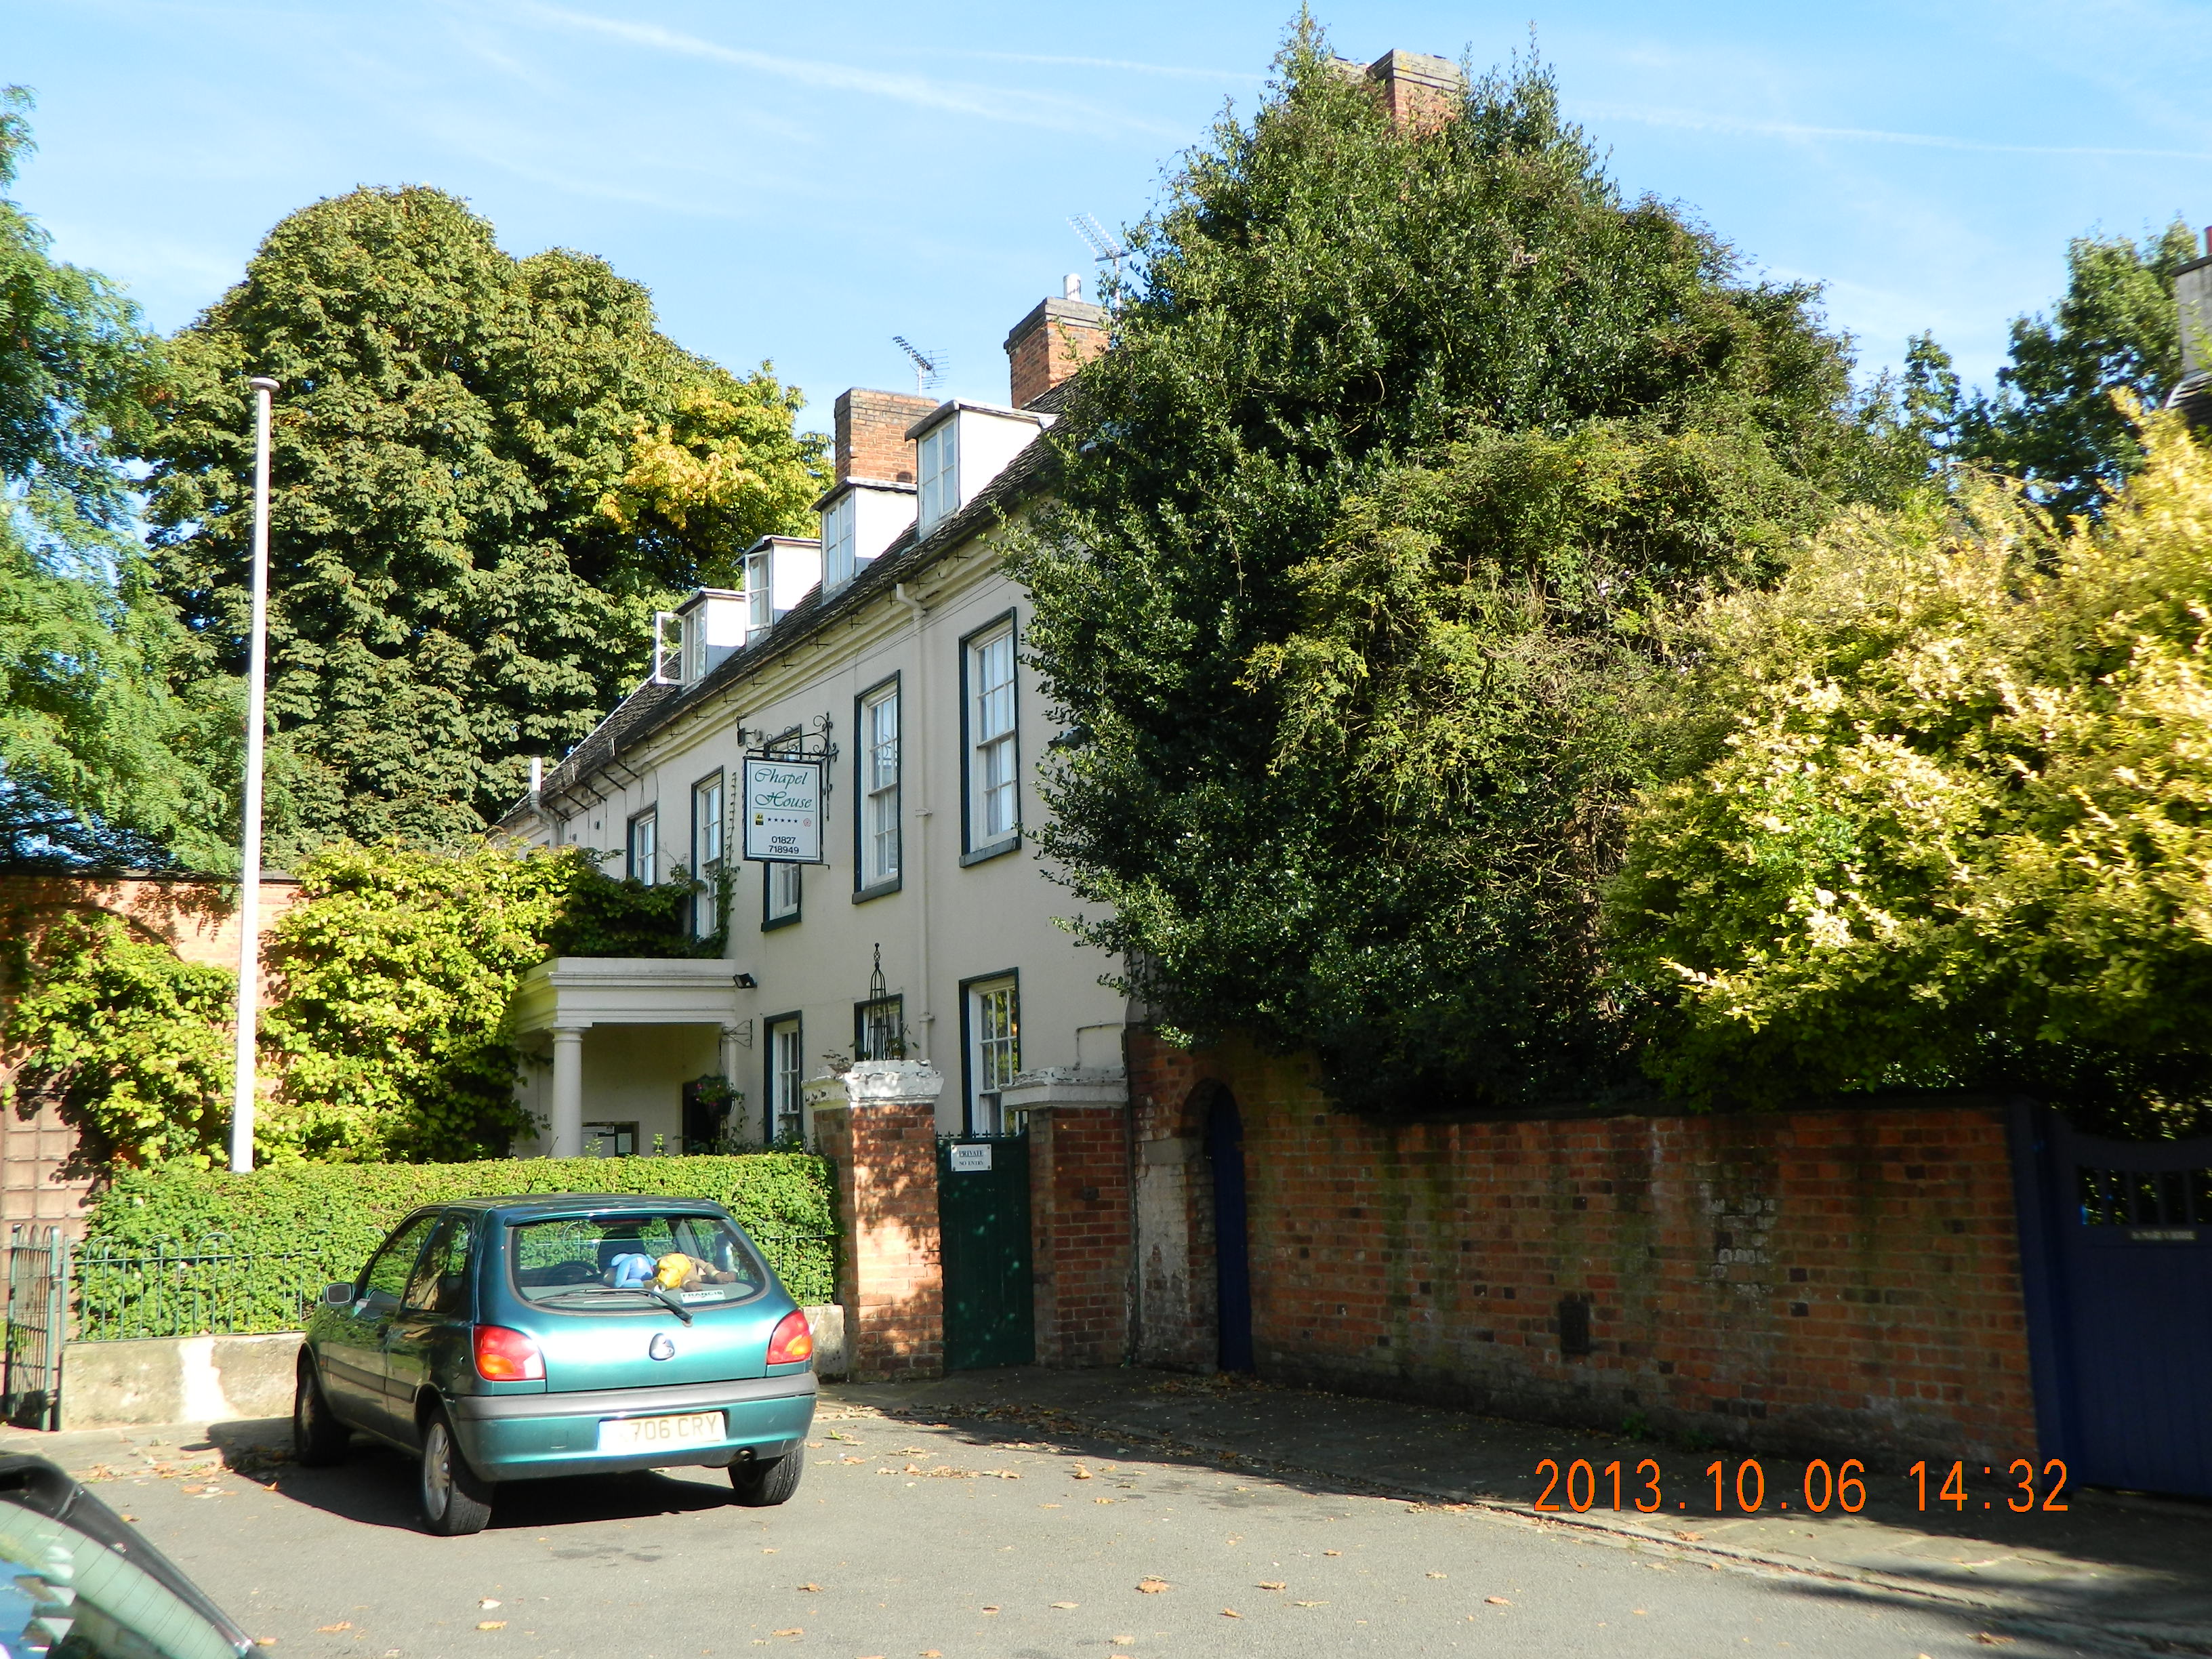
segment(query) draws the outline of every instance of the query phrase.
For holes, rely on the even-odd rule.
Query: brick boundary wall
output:
[[[1036,1360],[1042,1364],[1067,1367],[1118,1365],[1127,1357],[1129,1327],[1130,1197],[1128,1117],[1125,1109],[1062,1105],[1029,1111],[1032,1254]]]
[[[846,1311],[848,1352],[853,1377],[868,1381],[933,1377],[942,1374],[944,1363],[944,1302],[933,1101],[817,1106],[812,1113],[817,1146],[836,1171],[840,1237],[836,1297]]]
[[[1848,1455],[2020,1456],[2037,1446],[2006,1121],[1999,1106],[1969,1102],[1717,1116],[1625,1116],[1391,1125],[1331,1111],[1306,1061],[1267,1056],[1238,1042],[1188,1054],[1138,1029],[1127,1041],[1138,1178],[1138,1359],[1208,1367],[1215,1348],[1211,1177],[1202,1117],[1214,1090],[1230,1091],[1243,1123],[1255,1363],[1269,1377],[1613,1431],[1631,1421],[1742,1447]],[[1563,1353],[1563,1334],[1586,1319],[1588,1353]]]

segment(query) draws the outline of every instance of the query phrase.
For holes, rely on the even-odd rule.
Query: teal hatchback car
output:
[[[331,1285],[309,1322],[299,1361],[293,1425],[295,1457],[307,1466],[340,1460],[357,1430],[419,1457],[422,1519],[432,1533],[473,1534],[489,1523],[495,1487],[504,1481],[681,1466],[727,1467],[738,1503],[757,1506],[785,1503],[798,1487],[817,1395],[809,1323],[750,1239],[726,1210],[712,1203],[653,1197],[569,1194],[470,1200],[422,1210],[402,1220],[353,1281]]]

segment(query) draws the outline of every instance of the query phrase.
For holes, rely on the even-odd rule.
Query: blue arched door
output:
[[[1246,1179],[1242,1121],[1233,1098],[1226,1090],[1217,1089],[1209,1105],[1206,1122],[1206,1143],[1211,1169],[1214,1212],[1219,1368],[1225,1371],[1250,1371],[1254,1368]]]

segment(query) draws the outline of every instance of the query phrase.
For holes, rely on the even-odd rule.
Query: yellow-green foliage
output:
[[[64,915],[31,938],[9,940],[12,976],[27,988],[0,1028],[0,1043],[21,1065],[0,1101],[0,1110],[51,1098],[86,1137],[81,1157],[88,1164],[133,1165],[204,1157],[221,1143],[228,1117],[235,975],[222,967],[183,963],[164,941],[137,936],[115,915]]]
[[[2144,466],[2096,524],[2063,528],[2000,483],[1969,481],[1951,507],[1847,519],[1815,540],[1778,589],[1711,600],[1688,629],[1682,765],[1642,801],[1609,914],[1626,966],[1666,1003],[1648,1063],[1667,1082],[1696,1097],[1772,1097],[1792,1089],[2100,1075],[2177,1079],[2195,1096],[2212,1058],[2212,700],[2206,641],[2212,626],[2212,461],[2172,416],[2152,416]]]

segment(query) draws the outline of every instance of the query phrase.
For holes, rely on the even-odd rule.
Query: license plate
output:
[[[602,1453],[643,1452],[721,1441],[725,1437],[725,1416],[720,1411],[685,1414],[602,1420],[599,1429],[598,1449]]]

